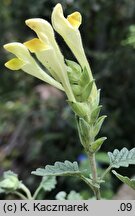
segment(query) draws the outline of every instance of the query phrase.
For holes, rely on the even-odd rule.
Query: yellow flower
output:
[[[59,83],[51,77],[44,71],[40,68],[36,62],[30,54],[28,50],[24,45],[20,43],[14,42],[15,43],[11,43],[4,45],[4,48],[8,51],[14,54],[17,58],[14,58],[5,63],[5,66],[10,69],[13,70],[17,70],[21,69],[27,73],[36,77],[58,88],[59,89],[64,90],[61,84]]]
[[[46,45],[44,42],[37,38],[35,38],[31,40],[24,43],[24,45],[31,51],[29,52],[35,53],[35,54],[37,58],[48,70],[56,80],[60,82],[60,80],[56,73],[54,72],[59,70],[58,65],[56,60],[55,55],[53,48],[46,43]],[[53,60],[53,61],[51,60],[52,58]]]
[[[78,29],[82,22],[82,17],[80,13],[79,12],[75,12],[67,16],[67,19],[69,23],[70,23],[72,27]]]
[[[36,55],[39,60],[50,72],[55,79],[62,83],[69,100],[74,101],[75,101],[74,95],[71,88],[68,77],[66,67],[64,60],[64,58],[59,48],[55,39],[54,32],[52,26],[45,20],[37,18],[33,19],[26,20],[26,25],[27,25],[33,30],[34,30],[39,38],[39,40],[37,39],[24,43],[33,53],[34,51]],[[36,43],[45,44],[38,47],[40,48],[33,48],[36,46],[35,43],[36,41]]]
[[[89,73],[90,79],[92,82],[93,78],[92,73],[83,48],[82,41],[80,33],[78,29],[82,22],[82,18],[80,13],[79,12],[75,12],[71,14],[66,18],[64,16],[62,7],[60,3],[58,3],[54,8],[53,12],[52,13],[52,24],[54,28],[63,38],[75,56],[81,66],[82,66],[83,70],[85,66],[86,67]],[[96,94],[97,94],[97,90],[95,85],[94,84],[93,93]]]

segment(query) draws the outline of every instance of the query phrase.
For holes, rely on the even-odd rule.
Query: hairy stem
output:
[[[95,153],[92,153],[88,152],[88,156],[89,158],[91,171],[92,175],[93,187],[93,191],[97,200],[100,200],[101,198],[100,193],[100,189],[93,185],[97,183],[97,170],[95,158]]]
[[[103,180],[108,172],[110,171],[112,167],[111,168],[111,164],[104,172],[102,176],[101,175],[101,180]]]
[[[21,198],[23,200],[27,200],[27,197],[20,193],[21,192],[15,191],[14,194]]]
[[[40,184],[39,186],[34,193],[33,198],[33,200],[35,200],[38,194],[42,188],[42,186]]]
[[[93,186],[90,182],[88,178],[87,178],[82,175],[81,176],[80,178],[93,190]]]
[[[28,201],[29,200],[32,200],[33,199],[31,193],[27,187],[23,184],[21,183],[20,189],[24,191],[27,196]]]

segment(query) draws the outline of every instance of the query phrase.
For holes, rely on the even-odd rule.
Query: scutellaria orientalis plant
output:
[[[80,141],[89,159],[90,171],[89,177],[86,177],[84,172],[80,170],[77,162],[71,162],[67,160],[64,162],[57,162],[53,165],[47,165],[44,169],[39,168],[31,173],[35,175],[42,176],[43,178],[41,183],[33,196],[25,185],[19,181],[16,175],[11,172],[6,173],[3,180],[0,185],[1,191],[6,192],[14,192],[23,199],[35,199],[41,188],[45,187],[45,182],[50,181],[49,185],[55,186],[55,176],[74,176],[79,178],[86,183],[93,192],[97,200],[101,200],[100,190],[102,189],[102,185],[105,181],[105,177],[108,172],[111,171],[122,181],[134,189],[135,189],[135,179],[130,179],[119,174],[115,171],[111,169],[115,168],[119,168],[120,166],[127,167],[131,164],[135,164],[135,148],[128,150],[124,148],[120,150],[115,149],[112,153],[108,153],[110,164],[108,168],[103,172],[102,176],[99,176],[95,156],[106,139],[106,137],[98,137],[99,132],[106,117],[105,115],[100,116],[100,111],[102,107],[99,102],[100,100],[100,90],[98,90],[83,48],[81,36],[79,31],[79,27],[82,22],[82,17],[79,12],[75,12],[69,15],[65,19],[62,7],[59,3],[54,7],[51,18],[52,25],[44,19],[36,18],[26,20],[26,25],[36,33],[37,37],[22,44],[17,42],[9,43],[3,46],[5,49],[16,56],[16,57],[5,63],[6,67],[12,70],[18,70],[20,69],[29,74],[36,77],[45,82],[57,88],[65,93],[67,97],[67,102],[72,109],[75,115]],[[76,58],[77,62],[65,59],[55,39],[54,29],[59,34],[60,34]],[[17,191],[21,189],[25,192],[26,196]],[[35,54],[36,58],[34,58],[30,53]],[[41,68],[38,62],[40,62],[43,67]]]

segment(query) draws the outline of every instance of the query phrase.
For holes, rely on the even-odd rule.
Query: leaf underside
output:
[[[120,180],[124,183],[126,184],[134,190],[135,190],[135,179],[130,179],[126,176],[123,176],[117,173],[116,171],[112,170],[113,174]]]
[[[122,166],[123,167],[128,167],[130,165],[135,165],[135,148],[134,148],[130,150],[126,149],[128,148],[124,148],[119,151],[118,149],[116,149],[112,152],[114,153],[108,152],[108,154],[109,158],[111,167],[114,168],[118,168]]]

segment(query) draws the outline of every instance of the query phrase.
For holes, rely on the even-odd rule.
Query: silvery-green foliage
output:
[[[50,191],[55,188],[57,181],[56,182],[56,177],[54,176],[44,176],[42,179],[41,184],[42,188],[46,191]]]
[[[78,164],[77,162],[73,162],[73,163],[69,161],[66,160],[65,162],[55,162],[55,164],[53,165],[46,165],[44,169],[43,168],[39,168],[35,171],[32,172],[32,174],[40,176],[64,176],[71,175],[69,176],[76,175],[81,175],[81,170],[80,172]]]
[[[66,195],[68,194],[64,191],[60,191],[60,192],[56,194],[55,198],[57,199],[55,200],[66,200]]]
[[[20,183],[21,183],[18,178],[18,177],[14,172],[10,171],[6,171],[6,173],[5,171],[3,175],[3,179],[4,180],[0,181],[0,192],[3,193],[5,192],[6,193],[14,191],[20,188]]]
[[[56,199],[59,200],[83,200],[83,198],[80,194],[73,190],[74,191],[70,191],[70,192],[68,195],[65,191],[61,191],[56,195]]]
[[[70,192],[67,196],[67,200],[83,200],[83,198],[80,194],[75,191],[70,191]]]
[[[123,167],[128,167],[130,164],[135,165],[135,148],[134,148],[130,150],[128,150],[128,149],[124,147],[124,148],[119,151],[120,150],[116,149],[112,152],[114,153],[108,152],[108,154],[109,158],[111,167],[114,168],[118,168],[122,166]]]
[[[130,179],[126,176],[123,176],[119,174],[115,171],[114,170],[112,171],[115,176],[124,183],[126,184],[134,190],[135,190],[135,179]]]

